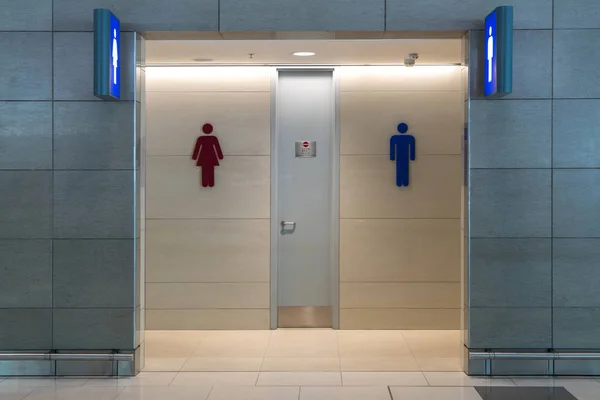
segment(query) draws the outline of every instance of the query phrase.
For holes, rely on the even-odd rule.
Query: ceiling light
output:
[[[294,52],[293,55],[296,56],[305,57],[309,56],[313,56],[316,54],[313,52],[309,52],[304,51],[300,52]]]

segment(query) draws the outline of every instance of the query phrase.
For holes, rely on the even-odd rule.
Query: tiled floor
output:
[[[439,373],[423,372],[142,372],[138,377],[117,379],[84,378],[80,379],[0,379],[0,400],[258,400],[572,400],[600,400],[600,381],[595,379],[574,379],[502,378],[498,379],[472,378],[456,372]]]
[[[417,372],[421,371],[454,372],[461,371],[461,348],[459,331],[339,331],[323,329],[284,329],[273,331],[146,331],[146,360],[145,371],[164,372],[168,371],[257,372],[364,372],[370,371],[387,372]]]

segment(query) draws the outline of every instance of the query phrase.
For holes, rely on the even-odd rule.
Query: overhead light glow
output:
[[[293,55],[295,56],[304,57],[313,56],[316,54],[313,52],[309,52],[303,51],[301,52],[294,52]]]

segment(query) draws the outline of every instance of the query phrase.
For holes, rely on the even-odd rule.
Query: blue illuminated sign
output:
[[[94,12],[94,95],[105,100],[114,99],[120,99],[121,95],[121,60],[120,22],[118,18],[106,9],[96,9]]]
[[[485,18],[485,33],[486,37],[485,46],[485,81],[484,85],[485,91],[485,96],[496,94],[497,90],[497,12],[495,10]]]
[[[485,21],[484,60],[485,64],[484,83],[484,93],[486,97],[502,97],[512,92],[512,64],[513,42],[513,6],[503,6],[497,8],[486,17]]]

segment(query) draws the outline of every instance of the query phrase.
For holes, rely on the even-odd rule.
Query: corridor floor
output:
[[[473,378],[459,372],[246,372],[142,372],[138,377],[117,379],[105,378],[56,379],[26,378],[0,378],[0,399],[5,400],[598,400],[600,396],[600,381],[594,379],[486,378]]]
[[[415,372],[421,371],[436,372],[452,372],[461,371],[461,354],[460,331],[354,331],[323,329],[282,329],[273,331],[146,331],[146,358],[145,371],[162,372],[188,371],[231,372]]]

